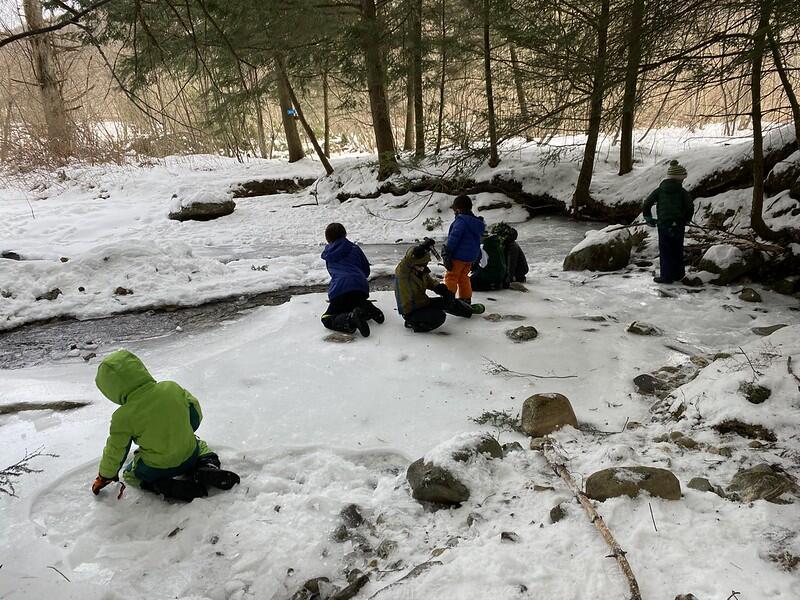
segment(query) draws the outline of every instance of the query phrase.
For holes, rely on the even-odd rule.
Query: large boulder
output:
[[[638,466],[608,468],[592,474],[586,481],[586,494],[591,498],[602,501],[611,498],[625,495],[631,497],[635,497],[642,491],[646,491],[652,496],[673,500],[681,499],[681,491],[680,484],[676,476],[669,470],[654,467]]]
[[[777,163],[770,171],[765,180],[765,191],[768,196],[775,195],[782,191],[790,189],[797,179],[800,178],[800,150],[793,153],[786,159]]]
[[[754,250],[745,250],[730,244],[719,244],[710,247],[705,253],[698,264],[698,270],[712,273],[717,276],[710,282],[719,285],[726,285],[757,270],[763,262],[761,254]]]
[[[743,502],[750,502],[760,499],[775,503],[781,503],[780,497],[787,493],[799,494],[800,488],[785,474],[775,469],[768,464],[763,463],[748,469],[743,469],[736,473],[727,489],[728,494],[737,498]]]
[[[407,479],[412,490],[412,497],[423,502],[429,502],[439,505],[459,505],[469,499],[470,491],[456,476],[447,469],[430,463],[426,463],[422,457],[409,466],[407,473]]]
[[[568,398],[558,393],[551,393],[547,394],[536,394],[528,398],[524,402],[522,410],[522,427],[525,433],[533,437],[541,437],[549,434],[567,425],[577,428],[578,424],[576,416]]]
[[[584,240],[574,247],[566,257],[563,264],[563,270],[568,271],[582,270],[599,271],[613,271],[621,269],[628,265],[633,244],[633,239],[628,228],[616,225],[612,225],[601,230],[587,232]]]
[[[209,221],[233,213],[236,205],[232,199],[230,192],[219,195],[211,193],[206,190],[192,190],[183,188],[173,196],[173,203],[169,215],[169,219],[180,221],[194,220],[199,221]]]

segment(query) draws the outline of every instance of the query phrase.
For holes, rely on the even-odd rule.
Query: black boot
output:
[[[204,486],[225,490],[229,490],[235,485],[240,483],[240,477],[234,472],[220,469],[220,460],[217,455],[213,453],[199,457],[192,475],[194,480]]]
[[[208,494],[205,486],[198,482],[190,479],[178,479],[169,478],[151,482],[142,482],[141,488],[162,495],[166,498],[189,502],[196,498],[208,496]]]
[[[351,313],[340,313],[338,314],[324,314],[321,320],[324,326],[328,329],[340,332],[351,334],[355,332],[356,326],[352,324]]]
[[[365,300],[360,306],[366,318],[374,320],[378,324],[383,324],[385,320],[385,317],[382,311],[371,301]]]
[[[369,337],[370,333],[370,328],[367,320],[368,318],[364,313],[363,309],[357,306],[350,314],[350,323],[353,328],[358,330],[363,337]]]

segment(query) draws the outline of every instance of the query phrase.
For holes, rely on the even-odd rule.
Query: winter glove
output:
[[[98,495],[100,491],[105,487],[113,482],[118,482],[119,480],[118,475],[111,479],[108,479],[99,475],[98,475],[94,481],[92,485],[92,491],[94,495]]]
[[[442,248],[442,261],[444,266],[447,271],[452,271],[453,267],[452,259],[450,254],[450,250],[445,244]]]
[[[655,227],[657,224],[657,220],[651,217],[645,217],[645,221],[647,225],[651,227]]]
[[[441,297],[450,300],[454,299],[455,295],[444,283],[440,283],[434,287],[432,291]]]

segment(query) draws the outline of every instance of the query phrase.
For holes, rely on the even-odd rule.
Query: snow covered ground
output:
[[[291,286],[323,283],[327,276],[320,256],[325,225],[333,220],[345,222],[352,239],[363,244],[407,243],[427,235],[441,240],[449,223],[451,196],[438,193],[390,195],[339,203],[337,193],[368,194],[376,192],[375,168],[371,156],[345,156],[334,159],[335,174],[300,193],[238,199],[234,214],[206,222],[168,220],[175,195],[194,190],[205,198],[226,199],[243,182],[262,179],[313,178],[323,174],[320,164],[308,158],[294,164],[256,159],[243,164],[231,159],[205,155],[167,158],[147,166],[75,166],[64,168],[58,177],[46,175],[8,182],[0,190],[0,252],[15,252],[23,261],[0,260],[0,331],[28,322],[62,316],[87,318],[162,305],[191,305],[241,294],[253,294]],[[662,179],[667,161],[677,156],[689,167],[689,186],[717,168],[731,166],[747,152],[746,131],[736,138],[723,138],[717,126],[693,133],[677,130],[656,130],[637,147],[637,168],[625,178],[617,177],[617,147],[605,138],[598,153],[592,196],[608,204],[641,200]],[[497,170],[474,164],[467,174],[477,181],[490,180],[494,175],[516,179],[529,194],[544,194],[569,203],[579,169],[581,136],[554,139],[548,147],[509,143]],[[698,201],[697,219],[706,212],[730,213],[728,224],[743,222],[750,190],[733,190],[717,198]],[[450,158],[407,164],[399,180],[425,175],[457,175]],[[480,212],[490,224],[502,220],[518,224],[528,219],[528,212],[517,205]],[[373,252],[374,275],[391,274],[397,261],[395,251]],[[767,212],[781,212],[784,226],[792,217],[784,214],[797,203],[785,193],[767,202]],[[475,198],[479,209],[509,200],[501,194],[484,193]],[[786,129],[777,128],[767,138],[767,144],[780,145],[788,141]],[[443,223],[429,231],[424,224],[441,218]],[[534,237],[523,224],[520,239]]]
[[[764,462],[778,464],[796,477],[800,460],[800,395],[786,365],[789,356],[800,373],[800,330],[797,300],[757,287],[765,302],[755,305],[739,300],[736,288],[656,287],[649,267],[602,275],[560,271],[565,251],[580,239],[581,231],[557,219],[538,219],[519,225],[532,267],[528,293],[505,291],[476,294],[491,313],[523,315],[523,322],[449,318],[439,333],[411,334],[396,314],[392,292],[373,294],[388,320],[351,344],[328,343],[319,321],[324,294],[300,295],[285,305],[256,309],[215,327],[129,344],[159,379],[175,379],[201,399],[205,417],[199,432],[243,478],[240,486],[185,505],[170,504],[131,488],[117,501],[115,485],[96,498],[89,492],[114,406],[100,395],[93,382],[97,362],[74,358],[0,373],[0,407],[21,402],[81,401],[89,406],[69,412],[47,410],[0,414],[0,467],[17,462],[27,450],[43,447],[58,458],[36,458],[32,465],[43,470],[19,478],[16,499],[0,495],[0,596],[4,599],[286,599],[308,578],[325,576],[341,587],[346,569],[374,570],[359,598],[369,598],[425,561],[436,562],[422,575],[379,593],[378,598],[482,598],[615,599],[628,596],[624,580],[599,535],[564,486],[522,436],[471,421],[486,410],[519,411],[525,398],[537,392],[559,392],[570,398],[582,428],[558,433],[576,481],[610,465],[642,464],[670,468],[680,479],[685,497],[676,502],[647,497],[612,499],[597,506],[627,554],[646,599],[668,599],[690,591],[701,600],[738,595],[739,600],[800,598],[799,571],[783,571],[770,555],[800,555],[798,504],[738,503],[685,487],[697,475],[725,487],[737,469]],[[211,156],[172,160],[150,169],[78,169],[41,201],[8,189],[0,207],[3,247],[34,260],[0,261],[0,289],[16,289],[18,298],[0,298],[5,326],[66,313],[84,317],[155,302],[178,303],[325,280],[324,266],[318,259],[325,223],[343,221],[355,241],[376,245],[376,273],[390,273],[395,259],[388,245],[428,235],[420,219],[406,222],[420,209],[421,199],[412,195],[344,203],[320,197],[321,206],[292,208],[311,199],[306,193],[239,200],[234,215],[206,223],[178,223],[165,219],[175,187],[191,183],[222,190],[249,178],[304,173],[264,161],[241,166]],[[482,429],[499,435],[501,442],[519,441],[525,449],[497,462],[478,459],[470,465],[472,496],[461,508],[429,514],[411,498],[404,474],[408,464],[455,435]],[[688,353],[713,360],[696,379],[672,393],[686,405],[684,420],[666,420],[659,400],[636,393],[632,377],[661,367],[690,364]],[[332,538],[342,507],[358,503],[369,523],[359,530],[372,549],[389,539],[397,546],[383,558]],[[779,440],[754,449],[746,439],[711,429],[727,417],[769,426]],[[752,375],[750,359],[773,394],[763,405],[749,405],[738,390]],[[536,326],[538,339],[514,344],[504,332],[520,324]],[[695,438],[700,446],[690,449],[654,439],[676,430]],[[625,332],[634,319],[662,328],[663,337],[642,337]],[[447,197],[434,196],[422,216],[440,216],[448,227]],[[483,212],[488,220],[523,221],[526,213],[516,208]],[[491,374],[491,360],[513,371],[573,379],[542,379]],[[54,285],[64,292],[54,301],[30,301]],[[548,511],[563,501],[567,517],[552,525]],[[791,325],[764,338],[751,329],[778,324]],[[501,542],[502,531],[516,532],[518,543]],[[134,294],[114,296],[117,286],[130,287]],[[729,446],[729,458],[710,449]],[[94,298],[84,302],[78,285]],[[317,169],[310,160],[299,169]]]

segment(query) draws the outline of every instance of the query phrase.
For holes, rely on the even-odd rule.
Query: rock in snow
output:
[[[587,232],[585,239],[573,248],[564,260],[563,270],[568,271],[582,270],[599,271],[613,271],[621,269],[628,265],[633,244],[633,239],[628,228],[612,225],[601,230]]]
[[[745,251],[736,246],[729,244],[719,244],[710,247],[703,256],[698,265],[698,270],[712,273],[717,276],[710,282],[719,285],[726,285],[737,280],[743,276],[753,272],[762,264],[763,260],[760,253],[754,250]]]
[[[763,463],[748,469],[743,469],[736,473],[727,489],[728,494],[734,494],[743,502],[750,502],[761,499],[780,504],[780,498],[783,494],[790,493],[798,494],[799,490],[797,484],[784,474],[774,469],[769,464]]]
[[[536,394],[525,400],[522,411],[522,427],[525,433],[533,437],[542,437],[567,425],[577,428],[578,424],[576,416],[568,398],[558,393]]]
[[[592,474],[586,481],[586,494],[591,498],[602,501],[611,498],[626,495],[630,497],[635,497],[642,491],[647,491],[650,495],[672,500],[679,500],[681,496],[680,484],[676,476],[669,470],[654,467],[640,466],[608,468]]]
[[[199,221],[208,221],[233,213],[236,205],[232,199],[230,192],[220,198],[217,192],[211,193],[206,190],[194,190],[187,187],[179,189],[174,198],[174,202],[169,214],[169,219],[180,221],[194,220]]]

